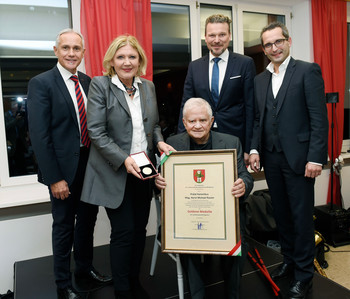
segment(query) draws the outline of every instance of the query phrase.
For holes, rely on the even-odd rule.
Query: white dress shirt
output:
[[[218,62],[219,72],[219,95],[221,90],[227,67],[229,57],[229,53],[227,49],[219,56],[222,59]],[[209,86],[211,91],[211,88],[212,74],[214,62],[213,58],[215,58],[215,57],[210,51],[209,56]]]
[[[145,151],[148,155],[147,150],[147,143],[146,134],[144,129],[142,113],[140,96],[138,84],[143,84],[139,77],[135,77],[133,85],[136,89],[136,92],[132,100],[122,83],[119,79],[117,75],[114,75],[111,80],[113,84],[117,86],[121,90],[123,91],[126,100],[129,108],[132,120],[133,129],[132,138],[131,149],[130,154],[139,153],[137,152]]]
[[[274,98],[276,98],[276,97],[281,86],[282,85],[286,70],[288,66],[291,56],[288,56],[279,67],[279,71],[277,74],[274,70],[274,66],[271,61],[266,68],[266,69],[272,73],[272,89]]]

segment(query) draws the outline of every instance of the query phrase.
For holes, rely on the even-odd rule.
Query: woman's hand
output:
[[[134,159],[129,156],[124,162],[124,163],[127,173],[133,174],[136,177],[141,179],[140,171],[141,171],[139,167],[134,160]]]

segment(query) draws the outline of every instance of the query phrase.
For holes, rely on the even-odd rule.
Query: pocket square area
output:
[[[236,76],[230,77],[230,81],[232,79],[240,78],[241,76],[242,75],[238,75]]]

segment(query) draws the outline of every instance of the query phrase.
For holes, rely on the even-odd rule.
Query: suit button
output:
[[[147,122],[148,120],[148,118],[146,118],[142,121]]]
[[[150,137],[152,135],[149,133],[145,135],[148,137]]]

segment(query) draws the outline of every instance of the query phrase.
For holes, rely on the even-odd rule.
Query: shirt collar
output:
[[[71,76],[76,75],[74,76],[78,76],[78,73],[73,74],[62,66],[58,61],[57,63],[57,67],[64,81],[65,81],[69,80]]]
[[[224,62],[228,61],[229,56],[229,52],[227,48],[219,57],[224,61],[226,61]],[[216,56],[214,56],[210,51],[209,54],[209,58],[211,62]]]
[[[126,92],[126,90],[123,85],[118,76],[118,75],[115,74],[113,77],[112,75],[111,82],[115,85],[120,89]],[[142,82],[140,78],[141,77],[135,77],[134,79],[133,86],[138,89],[138,85],[137,83],[143,84],[142,83]]]
[[[291,58],[290,54],[283,62],[279,67],[279,70],[280,72],[286,70],[288,66],[289,62]],[[271,61],[268,66],[267,65],[266,69],[273,74],[274,73],[275,73],[274,69],[274,65]]]

